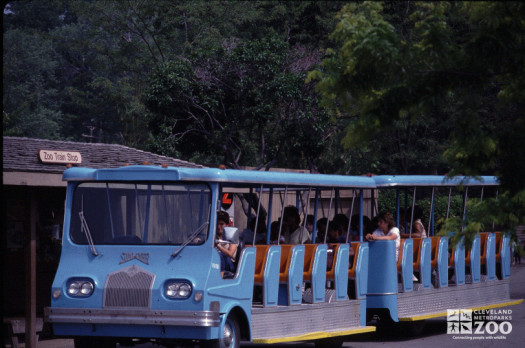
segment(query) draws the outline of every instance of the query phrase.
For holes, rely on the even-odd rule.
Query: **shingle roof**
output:
[[[61,173],[67,168],[62,164],[49,164],[41,163],[38,158],[38,150],[55,150],[80,152],[82,156],[82,162],[79,166],[94,168],[110,168],[119,167],[129,164],[141,164],[145,161],[152,165],[157,165],[166,164],[169,166],[173,166],[195,168],[203,168],[204,166],[197,164],[147,152],[117,144],[85,143],[16,137],[3,137],[3,171],[41,172],[50,173]]]

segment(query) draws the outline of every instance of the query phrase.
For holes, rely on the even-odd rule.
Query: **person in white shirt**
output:
[[[287,244],[302,244],[307,242],[311,240],[311,235],[310,237],[308,230],[304,226],[300,226],[300,216],[298,210],[295,206],[289,206],[284,207],[283,222],[283,232],[284,238]]]
[[[401,231],[401,238],[427,238],[427,234],[424,226],[421,220],[423,214],[422,209],[418,206],[414,206],[413,220],[414,218],[412,233],[405,233],[405,231]],[[408,215],[410,216],[406,216],[406,220],[408,223],[408,231],[410,231],[410,226],[411,214]]]
[[[391,213],[383,212],[378,215],[378,229],[371,234],[366,235],[366,240],[394,240],[396,249],[396,263],[399,257],[400,241],[400,234],[399,229],[395,226],[395,222]]]

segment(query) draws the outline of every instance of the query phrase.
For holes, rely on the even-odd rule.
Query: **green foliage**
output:
[[[441,229],[441,224],[445,223],[445,219],[447,215],[447,207],[448,209],[448,214],[451,219],[459,218],[461,219],[463,207],[463,196],[454,189],[450,199],[450,207],[449,204],[448,189],[436,189],[434,195],[434,222],[436,235]],[[392,189],[385,189],[379,191],[378,198],[378,211],[387,211],[395,214],[397,205],[396,200],[396,190]],[[422,222],[426,229],[428,229],[431,205],[431,190],[423,190],[419,188],[419,193],[416,199],[416,206],[420,207],[423,213]],[[400,200],[400,208],[405,209],[410,213],[412,206],[412,198],[413,192],[411,188],[409,191],[400,190],[399,194]]]
[[[488,231],[490,232],[499,231],[510,234],[515,241],[516,237],[515,232],[517,226],[525,224],[525,191],[521,191],[514,194],[506,192],[497,197],[489,198],[481,200],[478,199],[470,200],[467,206],[467,215],[464,221],[460,216],[444,221],[440,230],[440,235],[447,235],[451,232],[454,232],[450,244],[454,245],[463,238],[467,248],[470,246],[475,235],[479,232]]]
[[[519,2],[366,2],[346,5],[338,15],[339,22],[331,35],[332,47],[327,50],[320,68],[310,73],[307,79],[317,81],[316,88],[322,96],[322,103],[335,118],[346,119],[346,135],[343,140],[346,147],[353,148],[377,144],[384,149],[382,158],[384,162],[394,158],[412,173],[429,173],[447,172],[451,175],[471,175],[490,174],[500,176],[503,187],[515,193],[525,189],[525,153],[520,143],[525,129],[523,95],[525,44],[525,5]],[[456,238],[468,235],[466,243],[470,242],[472,234],[486,226],[490,210],[502,212],[493,219],[510,230],[515,220],[525,212],[519,193],[514,196],[506,193],[506,199],[514,205],[503,207],[501,202],[487,200],[482,203],[485,215],[474,211],[465,222],[458,216],[443,223],[444,232],[457,231]],[[400,137],[404,129],[412,129],[414,137]],[[392,207],[391,202],[384,201],[385,207]]]
[[[178,148],[183,159],[196,160],[195,156],[211,163],[226,163],[234,168],[241,165],[262,166],[278,163],[290,167],[299,166],[321,146],[322,142],[310,142],[310,138],[322,138],[323,133],[330,124],[328,116],[323,112],[314,113],[316,101],[308,85],[304,85],[304,74],[290,71],[289,44],[274,34],[261,39],[232,43],[213,51],[196,51],[189,60],[182,59],[166,62],[153,73],[145,101],[150,111],[150,128],[157,139],[159,135],[170,138],[169,143],[153,144],[157,151],[163,151],[162,146],[170,144],[171,148]]]
[[[524,99],[503,97],[523,93],[512,88],[522,84],[525,25],[521,19],[525,9],[523,4],[514,2],[480,3],[463,2],[395,3],[364,2],[345,6],[339,15],[339,22],[331,36],[334,46],[327,51],[320,69],[310,73],[309,78],[317,80],[317,90],[321,93],[323,105],[330,109],[334,116],[349,118],[344,144],[349,147],[356,147],[398,130],[400,120],[415,126],[419,121],[436,122],[427,129],[436,129],[437,133],[424,132],[426,128],[419,128],[430,142],[444,144],[433,156],[436,160],[441,152],[452,173],[475,174],[498,171],[498,146],[504,138],[500,128],[512,129],[512,124],[523,112],[523,106],[514,102]],[[421,163],[426,173],[434,170]],[[442,134],[450,134],[448,140]]]
[[[3,69],[3,110],[4,114],[3,125],[5,135],[40,137],[58,139],[60,131],[63,115],[56,101],[59,95],[58,82],[55,73],[61,63],[60,57],[55,50],[52,41],[36,33],[14,29],[4,33],[3,58],[4,62]]]

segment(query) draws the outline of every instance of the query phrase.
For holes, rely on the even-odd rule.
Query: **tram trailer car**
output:
[[[220,270],[220,255],[215,248],[216,219],[220,194],[226,189],[270,191],[275,190],[302,192],[316,190],[352,189],[352,191],[375,188],[372,178],[326,175],[144,166],[130,166],[112,169],[69,168],[62,177],[67,183],[66,209],[61,259],[52,287],[51,305],[45,312],[46,320],[52,324],[55,334],[75,338],[75,347],[115,346],[117,342],[129,343],[149,340],[169,344],[183,340],[198,340],[222,347],[238,347],[241,339],[261,343],[313,340],[322,343],[343,335],[374,331],[375,327],[366,326],[367,291],[368,279],[368,242],[348,243],[340,243],[335,250],[333,267],[326,271],[327,244],[295,245],[267,245],[245,246],[240,252],[236,271],[228,280]],[[354,297],[348,297],[348,278],[353,276]],[[254,287],[261,290],[261,299],[254,299]],[[349,264],[349,251],[356,251],[353,264]],[[308,291],[303,291],[303,282],[309,283]],[[326,289],[327,278],[332,286]],[[305,299],[304,293],[309,293],[311,298]],[[271,218],[268,213],[268,233]]]
[[[432,236],[427,238],[411,238],[401,239],[398,263],[395,258],[395,245],[393,241],[374,241],[369,243],[369,268],[367,302],[368,317],[377,316],[385,322],[397,321],[413,323],[415,332],[422,330],[422,320],[447,316],[447,310],[460,309],[478,310],[504,307],[521,303],[524,299],[514,300],[510,299],[510,266],[511,262],[510,237],[500,232],[481,232],[475,238],[470,249],[466,251],[462,241],[449,248],[449,237]],[[412,188],[414,193],[412,205],[415,205],[416,189],[423,187],[439,187],[452,188],[460,185],[464,188],[498,186],[496,177],[481,177],[477,179],[464,177],[449,178],[441,176],[374,176],[378,190],[397,189],[397,211],[399,211],[399,189]],[[432,191],[430,219],[433,223],[434,188]],[[465,210],[468,188],[464,194],[464,208]]]

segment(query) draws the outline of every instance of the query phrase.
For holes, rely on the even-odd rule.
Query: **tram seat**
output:
[[[481,249],[480,258],[480,263],[483,267],[484,266],[486,265],[487,247],[488,234],[487,232],[484,232],[480,233],[480,251]]]
[[[311,281],[313,261],[317,244],[305,244],[304,266],[303,275],[303,281]]]
[[[353,242],[352,241],[351,246],[353,249],[354,253],[352,265],[350,265],[351,267],[349,268],[348,275],[349,278],[355,278],[355,274],[357,262],[358,255],[360,244],[359,242]]]
[[[421,250],[421,248],[422,238],[412,238],[413,240],[413,271],[415,272],[419,272],[420,268]]]
[[[329,266],[329,268],[326,273],[326,280],[334,280],[335,278],[335,268],[336,258],[338,250],[339,244],[331,244],[331,247],[333,255],[333,260]]]
[[[439,236],[433,236],[435,237],[431,237],[431,269],[437,269],[438,251],[439,242],[440,238]]]
[[[502,238],[502,234],[501,232],[497,232],[495,233],[496,237],[496,252],[495,256],[496,262],[501,262],[501,252]]]
[[[465,266],[466,264],[467,268],[469,268],[471,263],[471,250],[470,248],[464,252],[466,253],[465,256]]]
[[[254,278],[254,284],[259,284],[257,285],[263,284],[263,279],[264,269],[266,262],[267,255],[270,245],[256,245],[256,258]]]
[[[404,248],[405,239],[400,239],[400,245],[398,258],[397,263],[397,269],[398,273],[401,273],[402,271],[402,252]]]
[[[286,283],[288,280],[288,275],[291,258],[291,256],[294,245],[290,245],[286,244],[287,245],[281,245],[280,271],[279,276],[279,281],[282,283]]]

